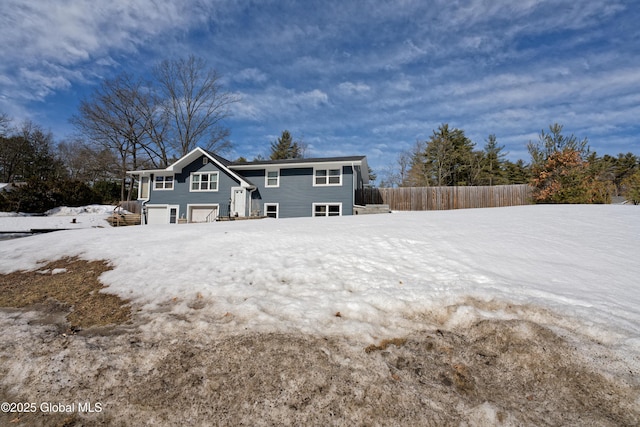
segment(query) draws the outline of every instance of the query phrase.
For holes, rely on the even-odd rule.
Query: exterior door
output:
[[[231,216],[237,216],[242,217],[246,216],[246,189],[241,187],[231,187]]]

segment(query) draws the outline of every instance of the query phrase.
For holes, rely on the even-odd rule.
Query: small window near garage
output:
[[[154,190],[172,190],[173,188],[173,183],[174,179],[173,175],[161,176],[163,175],[156,175],[154,181]]]
[[[272,170],[266,172],[266,178],[265,187],[278,187],[279,185],[279,178],[280,174],[279,170]]]
[[[195,173],[191,174],[191,181],[190,190],[191,192],[210,191],[218,191],[218,172],[211,172],[209,173]]]
[[[313,206],[313,216],[319,217],[320,216],[341,216],[341,209],[342,205],[339,203],[314,203]]]
[[[314,185],[317,186],[338,185],[342,185],[342,173],[340,167],[335,169],[315,169],[314,178]]]
[[[278,218],[279,216],[279,205],[276,203],[265,203],[264,207],[266,216],[272,218]]]

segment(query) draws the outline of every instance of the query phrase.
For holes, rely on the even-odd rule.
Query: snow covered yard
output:
[[[89,424],[273,424],[567,425],[634,425],[640,421],[640,208],[632,206],[528,206],[522,207],[312,219],[268,220],[244,222],[73,230],[0,242],[0,274],[36,269],[59,279],[75,271],[44,268],[48,262],[66,257],[109,262],[112,268],[99,276],[107,291],[131,302],[133,321],[111,327],[90,327],[75,334],[65,333],[63,308],[4,309],[0,314],[3,334],[0,340],[0,392],[4,401],[49,402],[101,402],[100,413],[0,413],[0,421],[26,425],[62,422]]]
[[[0,212],[0,240],[10,239],[27,233],[34,229],[77,229],[97,227],[108,227],[110,226],[106,219],[113,212],[114,206],[102,205],[91,205],[82,207],[59,207],[46,212],[45,215],[36,216],[22,213],[10,213]]]

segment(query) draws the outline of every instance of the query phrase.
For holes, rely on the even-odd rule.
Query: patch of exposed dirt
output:
[[[87,261],[76,258],[65,258],[49,263],[36,271],[20,271],[0,276],[0,307],[8,307],[34,309],[44,314],[43,323],[48,323],[64,312],[71,331],[83,328],[113,324],[121,324],[130,320],[131,312],[128,302],[115,295],[101,292],[105,287],[98,279],[101,274],[111,268],[105,261]]]
[[[0,310],[0,402],[35,402],[36,412],[0,412],[0,425],[30,426],[167,425],[240,425],[265,426],[324,425],[517,426],[528,425],[621,426],[640,425],[640,380],[634,375],[615,377],[588,363],[573,345],[549,329],[526,320],[483,320],[463,328],[425,330],[405,336],[386,339],[372,345],[354,345],[354,338],[281,333],[258,333],[247,331],[233,335],[219,333],[214,323],[190,322],[187,316],[163,327],[161,322],[146,324],[137,316],[130,325],[101,326],[105,333],[59,334],[60,314],[79,303],[49,294],[27,300],[29,309]],[[43,277],[56,281],[75,270],[81,276],[72,282],[93,283],[88,268],[96,272],[108,266],[102,263],[85,265],[69,259],[66,264],[49,264],[43,269],[66,268],[66,274],[21,273],[38,280]],[[74,405],[71,412],[42,411],[42,404]],[[99,316],[95,319],[129,319],[129,315],[120,317]],[[95,288],[85,298],[103,294]],[[148,331],[162,326],[163,334]],[[154,313],[144,318],[153,322]],[[198,303],[191,310],[202,310]],[[0,283],[6,287],[6,276]]]

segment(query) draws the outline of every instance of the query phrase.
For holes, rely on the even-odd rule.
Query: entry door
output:
[[[246,210],[246,189],[241,187],[232,187],[231,190],[232,193],[231,198],[232,201],[231,206],[231,212],[232,216],[236,216],[244,217]]]

